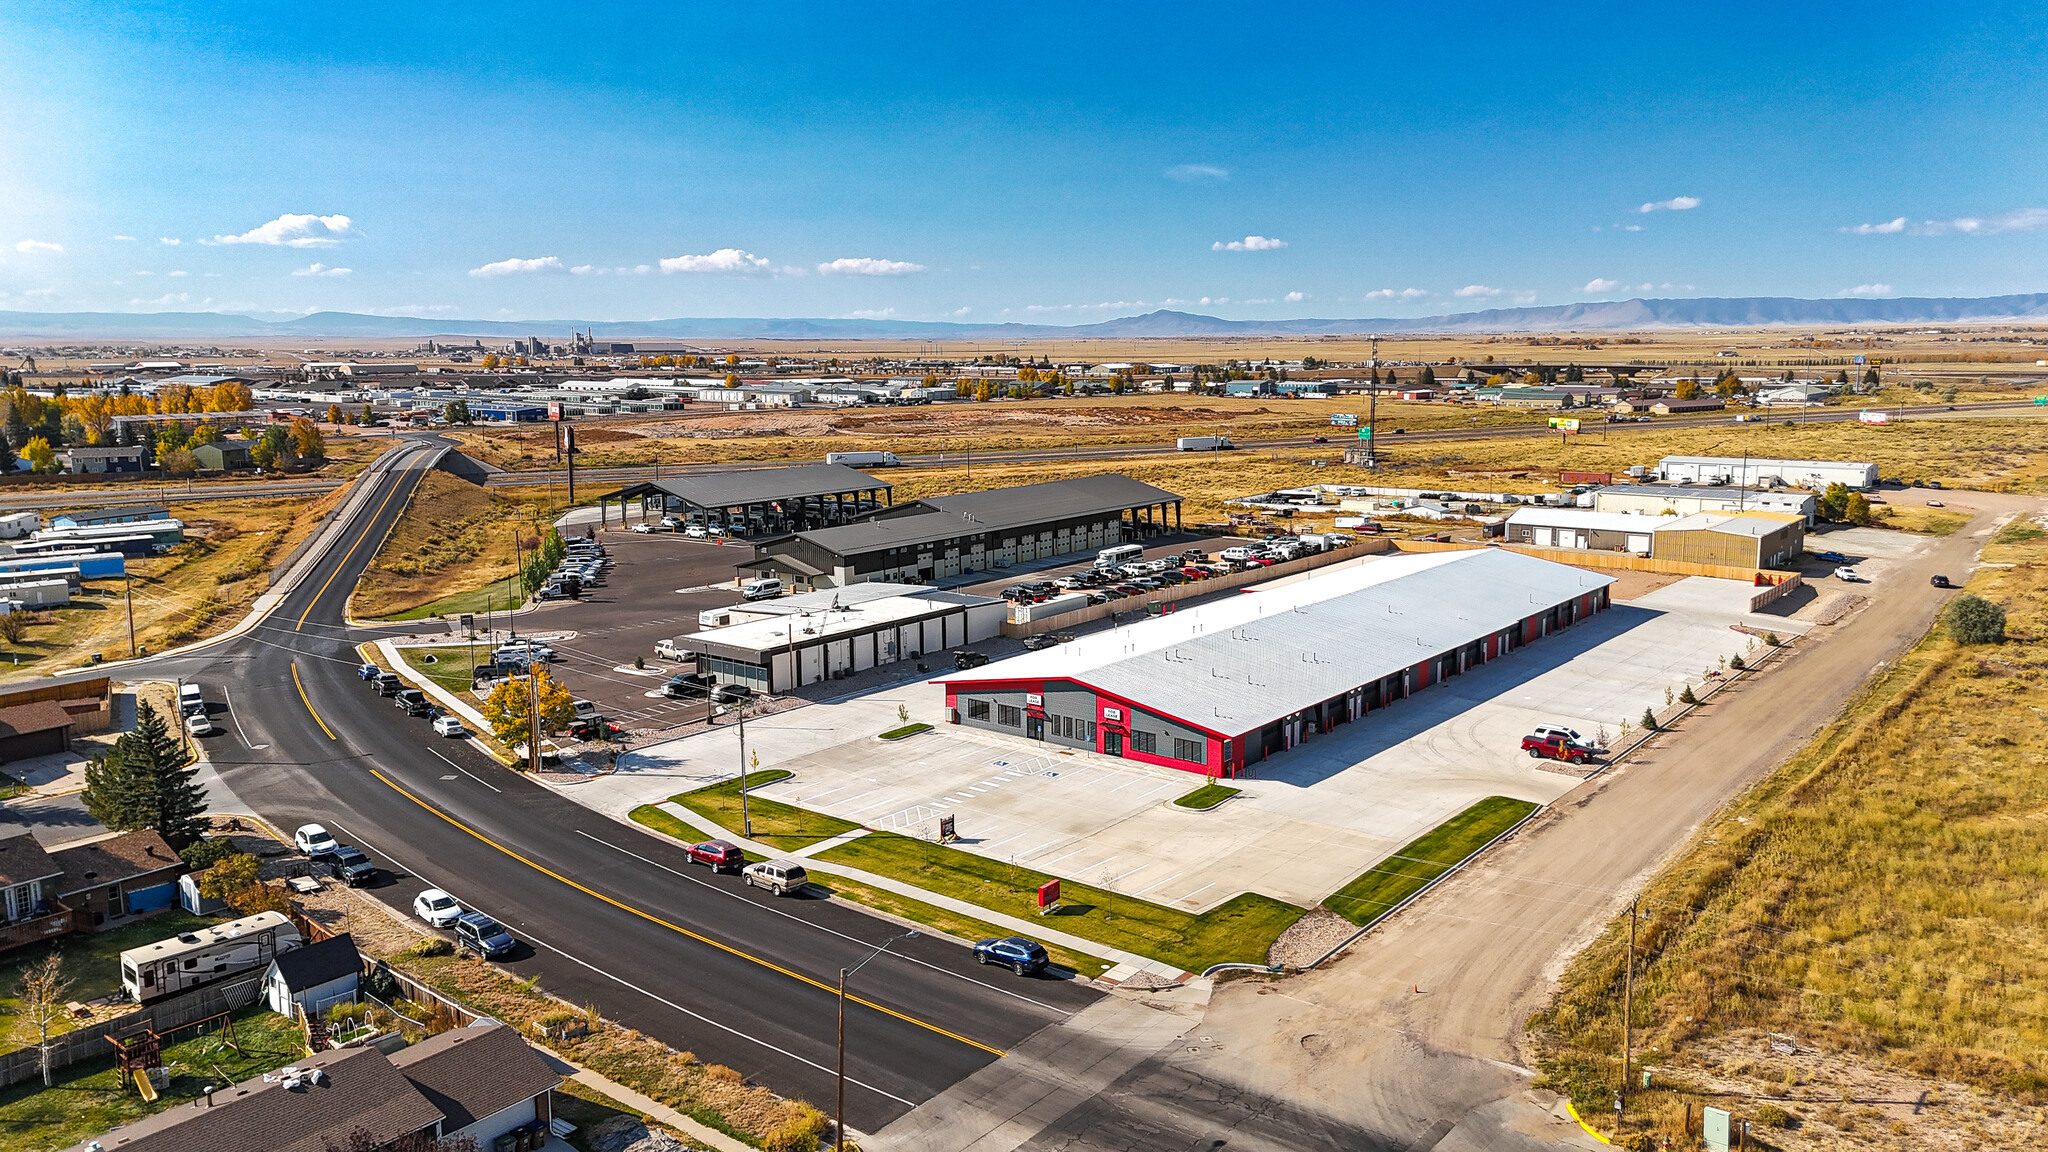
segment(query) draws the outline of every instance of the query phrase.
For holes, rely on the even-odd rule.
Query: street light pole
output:
[[[848,1147],[844,1122],[845,1054],[845,1019],[846,983],[849,976],[896,942],[919,937],[920,931],[912,930],[882,942],[860,961],[849,968],[840,968],[838,985],[837,1096],[835,1119],[835,1143],[839,1152],[846,1152]]]

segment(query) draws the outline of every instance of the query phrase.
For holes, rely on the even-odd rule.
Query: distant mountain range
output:
[[[553,319],[520,321],[427,319],[327,311],[283,320],[222,313],[40,313],[0,311],[0,339],[28,337],[85,341],[143,339],[192,340],[263,339],[540,337],[562,342],[572,330],[593,332],[598,339],[740,340],[961,339],[1114,339],[1567,331],[1810,326],[1943,324],[2048,321],[2048,292],[1983,298],[1806,299],[1781,297],[1648,299],[1489,310],[1423,317],[1348,319],[1232,320],[1168,310],[1073,326],[812,318],[688,318],[627,322]]]

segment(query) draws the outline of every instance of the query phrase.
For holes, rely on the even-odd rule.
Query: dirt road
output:
[[[1027,1147],[1051,1149],[1194,1149],[1226,1136],[1232,1149],[1293,1147],[1303,1112],[1354,1135],[1359,1147],[1489,1149],[1593,1143],[1573,1124],[1548,1113],[1549,1100],[1530,1093],[1519,1042],[1522,1022],[1544,1002],[1565,962],[1625,906],[1628,897],[1715,811],[1803,746],[1872,673],[1924,635],[1950,594],[1928,586],[1931,573],[1962,579],[1995,524],[2015,511],[2041,511],[2037,499],[1954,493],[1949,506],[1976,513],[1968,527],[1948,538],[1929,538],[1904,560],[1872,606],[1804,641],[1775,670],[1717,695],[1623,767],[1588,782],[1484,862],[1370,935],[1330,968],[1269,986],[1244,981],[1218,987],[1200,1025],[1040,1133]]]

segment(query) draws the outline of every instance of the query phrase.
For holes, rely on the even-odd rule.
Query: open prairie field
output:
[[[1840,719],[1750,794],[1719,813],[1644,891],[1636,944],[1635,1051],[1659,1087],[1635,1097],[1645,1124],[1674,1133],[1685,1107],[1712,1091],[1750,1116],[1766,1103],[1794,1118],[1798,1147],[1826,1147],[1833,1136],[1861,1146],[1926,1147],[1909,1116],[1876,1109],[1909,1082],[1943,1097],[1948,1082],[1980,1095],[1981,1116],[2032,1130],[2032,1140],[2011,1143],[1987,1128],[1977,1146],[2034,1146],[2048,1123],[2048,963],[2042,878],[2048,866],[2048,740],[2040,721],[2048,696],[2048,530],[2023,518],[1993,537],[1970,589],[2008,612],[2008,639],[2001,644],[1961,646],[1937,632],[1868,684]],[[1569,964],[1554,1004],[1530,1022],[1547,1075],[1585,1108],[1605,1108],[1620,1070],[1625,916]],[[1762,1044],[1770,1033],[1791,1040],[1790,1050]]]
[[[428,472],[355,590],[352,611],[361,618],[381,618],[430,605],[456,594],[503,583],[515,573],[514,533],[520,537],[520,548],[531,547],[559,511],[539,489],[487,489],[438,470]],[[447,605],[449,612],[483,611],[480,602]],[[506,583],[497,591],[501,598],[514,593]]]

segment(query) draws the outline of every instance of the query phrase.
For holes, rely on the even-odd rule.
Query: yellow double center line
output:
[[[334,733],[325,723],[318,713],[313,707],[300,679],[295,659],[290,665],[293,680],[303,703],[312,717],[331,741],[338,739]]]
[[[335,566],[334,570],[311,599],[295,626],[294,631],[301,631],[311,612],[339,574],[355,551],[370,535],[367,526]],[[374,525],[376,519],[403,485],[403,478],[394,458],[393,466],[384,473],[395,478],[394,484],[371,517],[369,525]],[[408,450],[401,450],[401,454]]]
[[[509,848],[450,816],[373,768],[370,772],[386,785],[432,814],[496,850],[561,883],[649,922],[833,995],[839,994],[836,986],[810,977],[696,932],[613,898],[566,877]],[[1006,1056],[1005,1052],[928,1022],[857,996],[848,995],[848,1000],[907,1023],[999,1057]]]

